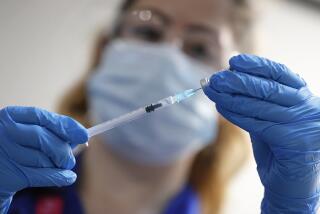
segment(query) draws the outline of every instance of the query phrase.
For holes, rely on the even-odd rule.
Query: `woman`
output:
[[[79,158],[77,166],[78,180],[77,185],[68,188],[56,189],[30,189],[16,194],[9,213],[30,213],[35,210],[40,214],[53,204],[56,209],[69,213],[218,213],[223,203],[224,192],[229,180],[246,158],[248,145],[240,129],[214,114],[204,118],[195,103],[204,103],[203,97],[199,96],[193,102],[183,103],[148,118],[143,119],[94,140],[104,143],[90,143],[90,147]],[[227,58],[233,50],[242,51],[251,50],[250,38],[251,24],[249,2],[242,0],[202,0],[198,1],[188,0],[129,0],[124,3],[113,31],[109,36],[103,36],[99,38],[89,75],[64,98],[60,107],[60,113],[68,115],[89,126],[114,117],[136,107],[156,100],[190,86],[197,86],[200,77],[209,76],[212,72],[224,67]],[[177,142],[177,146],[161,144],[167,140]],[[205,124],[209,127],[196,126],[193,124]],[[181,67],[186,68],[185,73],[181,73]],[[142,139],[142,143],[130,139]],[[175,132],[170,132],[171,124]],[[192,113],[198,117],[191,117]]]

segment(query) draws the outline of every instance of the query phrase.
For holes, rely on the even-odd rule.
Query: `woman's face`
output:
[[[93,123],[99,123],[116,117],[140,106],[182,91],[191,88],[198,88],[200,79],[210,74],[211,69],[205,66],[200,66],[195,61],[220,69],[222,65],[222,61],[226,47],[223,32],[226,32],[223,18],[225,9],[224,0],[196,0],[174,0],[136,0],[132,6],[121,15],[119,25],[115,35],[125,39],[130,39],[153,43],[168,43],[179,46],[185,54],[178,53],[175,49],[165,46],[161,47],[156,45],[143,46],[134,42],[118,41],[109,46],[102,59],[103,61],[89,81],[88,91],[93,92],[89,98]],[[166,164],[184,157],[193,155],[215,138],[217,118],[212,106],[208,105],[208,100],[202,96],[195,96],[192,102],[177,105],[175,110],[171,109],[165,112],[159,112],[151,117],[145,118],[127,126],[113,130],[112,134],[104,136],[110,147],[121,155],[145,164]],[[107,112],[106,109],[113,109]]]
[[[225,59],[232,47],[231,32],[226,24],[227,10],[228,6],[225,0],[136,0],[129,10],[124,13],[120,20],[120,30],[119,32],[121,37],[155,43],[169,43],[177,45],[190,57],[200,62],[220,68],[222,67]]]

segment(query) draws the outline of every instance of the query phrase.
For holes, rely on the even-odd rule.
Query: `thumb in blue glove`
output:
[[[75,166],[75,158],[72,153],[72,147],[78,144],[87,142],[88,136],[85,128],[77,122],[71,118],[46,111],[41,109],[30,107],[6,107],[0,111],[0,172],[1,176],[0,183],[0,213],[6,213],[15,192],[28,187],[61,186],[69,185],[75,182],[76,178],[76,174],[70,170]]]
[[[211,76],[210,83],[203,88],[207,96],[216,103],[216,108],[225,118],[249,132],[253,145],[253,149],[259,175],[266,191],[262,205],[262,213],[315,213],[318,207],[320,185],[319,181],[320,141],[320,98],[310,92],[304,80],[292,72],[285,66],[266,59],[251,55],[240,55],[230,59],[230,69]]]

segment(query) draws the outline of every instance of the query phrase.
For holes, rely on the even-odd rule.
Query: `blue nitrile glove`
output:
[[[56,186],[62,186],[69,185],[75,182],[76,178],[76,174],[70,170],[75,166],[75,158],[72,153],[72,147],[77,144],[84,143],[88,140],[86,129],[76,121],[68,117],[48,112],[37,108],[29,107],[6,107],[0,111],[0,213],[6,213],[9,207],[13,195],[20,190],[29,187]]]
[[[319,178],[320,162],[320,98],[312,94],[307,87],[306,82],[283,65],[265,59],[250,55],[240,55],[230,59],[230,69],[211,76],[210,83],[203,88],[207,96],[216,103],[216,108],[225,118],[249,132],[253,145],[253,149],[259,175],[265,190],[264,198],[261,205],[262,213],[315,213],[318,207],[320,182]]]

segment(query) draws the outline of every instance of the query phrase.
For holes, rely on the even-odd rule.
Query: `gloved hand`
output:
[[[62,116],[39,109],[30,107],[6,107],[0,111],[0,213],[6,213],[15,192],[28,187],[59,186],[69,185],[75,182],[76,178],[76,174],[70,170],[75,166],[75,158],[72,153],[72,147],[81,143],[85,143],[88,139],[86,129],[81,125],[69,117]]]
[[[320,98],[310,92],[304,80],[283,65],[265,59],[250,55],[240,55],[230,59],[230,69],[216,74],[212,76],[208,85],[204,87],[205,94],[216,103],[217,110],[228,120],[249,132],[251,139],[258,172],[263,185],[265,189],[264,198],[261,205],[262,213],[315,213],[318,207],[320,184],[319,176],[320,166]]]

